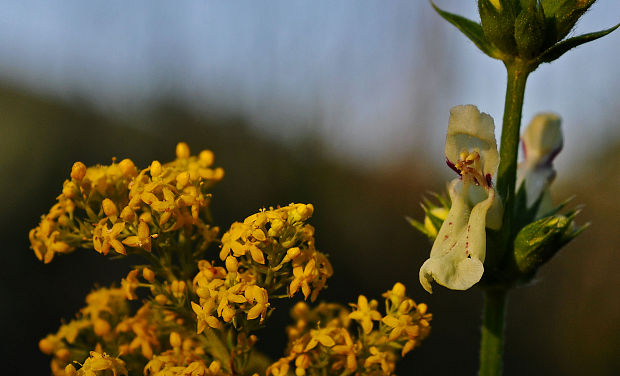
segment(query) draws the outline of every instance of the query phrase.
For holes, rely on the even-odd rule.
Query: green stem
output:
[[[526,64],[517,61],[506,65],[508,76],[502,130],[500,148],[500,162],[498,170],[498,177],[497,184],[498,190],[503,199],[512,199],[515,189],[518,149],[520,137],[520,128],[524,94],[527,80],[530,72],[530,67]]]
[[[535,67],[517,59],[506,63],[507,73],[507,86],[500,147],[500,163],[498,168],[497,189],[503,201],[504,207],[504,214],[499,247],[493,252],[489,252],[485,267],[491,274],[500,267],[505,254],[512,250],[512,239],[513,235],[512,222],[515,192],[518,149],[519,145],[522,109],[526,83],[529,74]],[[496,376],[501,375],[503,350],[505,310],[507,295],[507,288],[501,287],[501,279],[495,279],[491,278],[491,286],[485,290],[484,299],[482,334],[480,352],[480,376]]]
[[[486,289],[484,295],[483,321],[482,328],[482,334],[480,352],[480,363],[479,376],[494,376],[501,375],[502,371],[502,363],[504,336],[504,322],[507,297],[507,290],[503,289]]]
[[[517,160],[520,137],[520,130],[523,102],[526,83],[531,67],[518,59],[506,64],[507,72],[507,85],[500,148],[500,163],[498,169],[497,188],[504,204],[504,212],[502,230],[502,243],[499,251],[492,263],[495,267],[501,261],[506,251],[510,248],[511,238],[511,226],[515,194]]]

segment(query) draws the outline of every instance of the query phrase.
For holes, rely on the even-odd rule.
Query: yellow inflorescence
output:
[[[405,295],[405,287],[398,282],[392,289],[384,294],[386,313],[384,317],[376,310],[378,303],[374,300],[369,302],[365,296],[359,296],[357,304],[351,304],[353,311],[349,311],[345,307],[333,304],[321,304],[316,308],[311,310],[305,303],[298,303],[291,312],[297,324],[288,328],[289,342],[287,355],[274,363],[267,369],[267,375],[286,375],[293,366],[296,375],[322,375],[324,364],[330,364],[330,372],[361,375],[392,375],[396,361],[414,348],[429,334],[432,315],[428,313],[426,304],[417,304]],[[360,330],[357,335],[352,320],[358,323]]]
[[[350,310],[340,305],[323,303],[313,310],[304,302],[297,304],[293,311],[297,324],[287,329],[290,341],[287,355],[271,365],[254,347],[258,340],[252,332],[264,326],[279,300],[303,295],[304,301],[314,301],[334,272],[328,258],[315,247],[314,229],[308,222],[314,211],[313,205],[299,203],[281,207],[263,209],[239,222],[235,222],[218,240],[219,228],[211,225],[208,209],[211,197],[207,190],[224,177],[222,168],[212,168],[214,154],[206,149],[193,157],[187,144],[179,143],[176,148],[176,159],[168,164],[155,161],[140,171],[129,158],[107,166],[86,167],[81,161],[74,164],[57,202],[30,233],[31,246],[38,258],[48,264],[57,253],[68,253],[77,248],[91,248],[103,255],[135,255],[143,257],[149,263],[132,267],[117,287],[94,289],[86,298],[86,304],[73,319],[39,342],[40,351],[51,356],[51,370],[54,376],[92,376],[142,374],[147,376],[190,375],[195,376],[270,375],[322,375],[325,369],[339,374],[390,375],[394,369],[394,362],[417,345],[428,335],[430,317],[425,306],[406,297],[404,286],[397,284],[386,295],[386,315],[379,313],[377,301],[360,296]]]
[[[119,254],[126,254],[126,247],[151,251],[152,240],[158,233],[180,229],[197,232],[209,237],[214,230],[207,225],[201,213],[207,208],[210,198],[207,190],[223,178],[224,172],[222,168],[212,168],[213,156],[209,150],[202,151],[198,156],[191,156],[188,145],[182,142],[177,147],[177,159],[164,165],[155,160],[148,168],[139,171],[129,158],[107,166],[100,165],[87,168],[82,162],[76,162],[71,169],[70,180],[65,181],[62,192],[57,198],[58,202],[42,219],[38,227],[32,230],[29,235],[32,248],[39,259],[47,263],[51,261],[56,253],[69,253],[77,247],[91,247],[104,255],[113,250]]]

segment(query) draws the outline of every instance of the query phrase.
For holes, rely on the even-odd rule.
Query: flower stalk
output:
[[[480,361],[479,376],[490,376],[501,375],[502,371],[502,364],[504,341],[504,332],[505,312],[507,300],[507,289],[487,289],[484,294],[483,320],[481,346],[480,351]]]
[[[507,86],[500,145],[500,163],[498,169],[497,188],[504,202],[504,208],[503,225],[501,230],[500,247],[496,252],[489,252],[488,262],[490,267],[486,270],[492,271],[502,261],[505,254],[512,251],[512,240],[514,236],[511,227],[516,189],[516,179],[518,148],[520,139],[520,128],[524,96],[527,79],[531,71],[529,66],[518,60],[506,63],[507,73]],[[480,364],[479,375],[501,375],[503,353],[505,310],[508,290],[503,287],[497,287],[492,284],[485,288],[484,297],[483,318],[480,351]]]
[[[515,193],[518,150],[520,138],[520,128],[524,95],[528,76],[531,71],[529,66],[525,63],[516,59],[514,62],[506,63],[507,73],[507,85],[500,145],[500,163],[498,169],[497,189],[505,204],[505,208],[503,222],[502,251],[506,251],[509,247],[511,235],[511,218],[513,213]],[[500,262],[505,252],[497,252],[498,259],[490,261]]]

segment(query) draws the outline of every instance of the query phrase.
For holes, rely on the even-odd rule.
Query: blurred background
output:
[[[223,229],[265,206],[298,202],[314,203],[318,248],[330,255],[336,272],[322,298],[349,303],[360,293],[377,298],[396,281],[404,282],[414,300],[427,302],[434,315],[432,335],[397,367],[397,374],[476,374],[482,292],[476,288],[463,293],[439,288],[430,296],[419,286],[418,271],[431,246],[405,222],[404,216],[422,217],[418,202],[429,191],[442,191],[452,172],[444,165],[443,144],[450,106],[471,103],[501,120],[506,79],[502,64],[486,57],[422,1],[303,2],[203,1],[174,2],[149,0],[93,2],[28,0],[3,4],[0,20],[0,214],[3,248],[0,254],[1,349],[3,373],[49,375],[49,359],[38,351],[38,340],[73,316],[94,284],[107,285],[123,277],[132,261],[111,262],[90,251],[79,251],[43,266],[29,249],[27,234],[54,202],[75,160],[91,165],[129,156],[142,168],[152,159],[172,160],[176,142],[186,140],[195,152],[208,147],[216,153],[216,164],[225,168],[227,177],[214,189],[213,213]],[[558,201],[574,195],[573,203],[585,205],[579,220],[593,225],[539,272],[535,284],[514,291],[509,302],[505,375],[616,375],[620,373],[620,303],[617,290],[620,285],[619,223],[620,157],[620,76],[616,70],[620,52],[620,31],[598,41],[569,52],[557,62],[540,67],[529,80],[523,116],[525,123],[540,111],[555,111],[564,118],[565,148],[557,159],[558,176],[553,193]],[[581,21],[575,34],[608,28],[620,19],[620,2],[600,0]],[[278,358],[285,341],[286,309],[281,309],[261,339],[265,351]],[[438,5],[476,19],[476,2],[442,0]]]

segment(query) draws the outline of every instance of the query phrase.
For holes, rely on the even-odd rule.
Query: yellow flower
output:
[[[122,243],[130,247],[139,247],[144,249],[149,252],[151,252],[151,238],[149,232],[149,227],[147,223],[141,220],[139,224],[138,223],[137,235],[130,236],[124,239]]]
[[[349,318],[353,319],[359,322],[362,327],[365,334],[371,333],[373,327],[372,320],[379,321],[382,317],[380,313],[376,310],[377,302],[374,300],[369,303],[366,297],[362,295],[358,296],[358,301],[357,305],[352,305],[357,309],[349,314]]]
[[[248,300],[241,294],[242,285],[236,284],[227,289],[224,287],[219,290],[217,294],[217,298],[219,302],[217,309],[218,316],[222,316],[222,310],[228,306],[229,302],[236,303],[244,303]]]
[[[138,299],[137,298],[135,291],[139,285],[139,282],[137,278],[138,270],[134,269],[129,272],[126,278],[122,279],[121,283],[121,287],[123,290],[127,299],[132,300]]]
[[[305,300],[310,295],[311,289],[309,284],[314,280],[317,273],[315,265],[316,265],[315,260],[311,259],[306,265],[305,267],[299,266],[293,268],[293,272],[294,278],[290,285],[289,292],[289,296],[293,296],[298,290],[301,287]]]
[[[51,262],[55,253],[70,253],[75,248],[70,246],[66,242],[57,240],[60,235],[60,231],[56,230],[56,224],[52,219],[44,218],[38,227],[29,231],[29,240],[37,258],[45,263]]]
[[[128,375],[128,373],[124,362],[120,359],[111,357],[105,353],[101,353],[94,351],[90,351],[90,357],[86,359],[78,374],[86,376],[95,376],[97,371],[103,371],[107,370],[112,371],[113,376]]]
[[[331,347],[335,345],[335,341],[331,336],[332,328],[325,328],[321,329],[314,329],[310,331],[310,340],[304,349],[304,353],[316,347],[319,343],[326,347]]]
[[[214,316],[212,314],[215,309],[215,304],[211,301],[202,306],[197,304],[193,302],[191,302],[192,309],[197,316],[197,322],[198,320],[197,329],[197,334],[199,334],[208,326],[217,329],[221,327],[220,321]]]
[[[369,349],[371,356],[367,357],[364,364],[364,367],[370,367],[375,364],[379,364],[381,368],[385,375],[391,375],[395,367],[394,362],[393,355],[388,352],[381,352],[378,348],[373,346]]]
[[[346,344],[333,346],[332,350],[337,354],[346,356],[346,367],[348,371],[354,372],[357,368],[357,347],[351,338],[350,334],[346,329],[342,329],[341,332],[343,338]]]
[[[111,246],[117,253],[125,255],[126,253],[125,249],[121,242],[116,237],[125,229],[125,222],[118,222],[113,225],[111,229],[108,229],[106,222],[107,222],[107,217],[98,223],[95,228],[93,234],[93,241],[94,249],[98,252],[107,255]]]
[[[269,305],[268,300],[268,294],[266,289],[260,287],[255,285],[250,286],[246,287],[244,295],[249,303],[257,303],[247,312],[247,319],[251,320],[261,316],[261,322],[264,318],[264,316]]]
[[[410,338],[416,337],[419,333],[419,327],[412,323],[412,317],[408,315],[400,315],[398,318],[392,315],[388,315],[382,319],[383,323],[392,328],[393,328],[389,335],[388,340],[393,341],[400,337],[403,332]]]
[[[259,229],[254,229],[249,225],[245,223],[234,222],[229,231],[222,236],[222,249],[220,253],[220,259],[225,260],[232,250],[234,257],[239,257],[245,255],[248,250],[251,256],[254,261],[260,264],[265,264],[265,259],[263,253],[256,244],[257,244],[266,239],[264,232]]]

